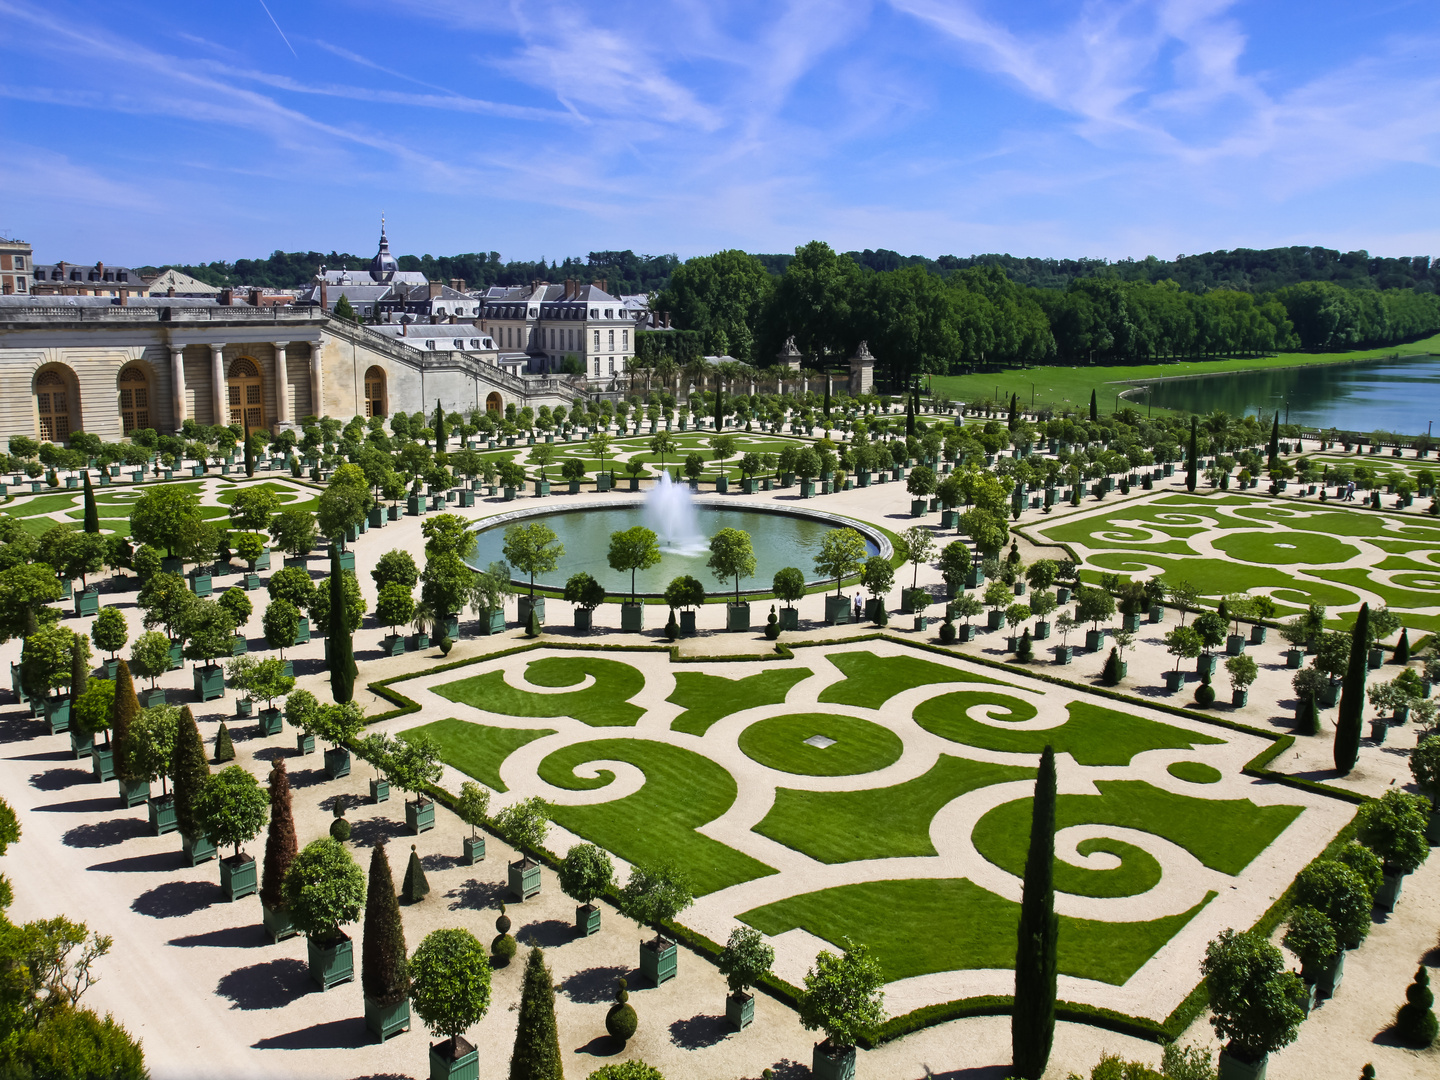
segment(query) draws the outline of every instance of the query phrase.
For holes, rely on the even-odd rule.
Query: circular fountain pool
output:
[[[555,532],[566,550],[554,572],[536,580],[536,584],[561,589],[570,575],[588,571],[613,596],[629,593],[631,575],[610,569],[607,559],[610,534],[644,524],[658,532],[663,559],[656,567],[636,573],[635,587],[638,594],[660,595],[674,577],[689,574],[703,582],[708,593],[726,591],[708,568],[708,538],[726,526],[750,533],[756,558],[756,575],[741,582],[742,591],[769,591],[775,572],[790,565],[799,568],[810,583],[823,580],[812,567],[825,534],[838,527],[853,527],[865,538],[868,554],[891,554],[891,545],[878,530],[838,516],[736,503],[734,499],[690,500],[688,491],[673,489],[669,496],[657,488],[645,498],[634,497],[568,510],[562,507],[529,509],[486,520],[479,534],[477,550],[469,562],[478,569],[503,560],[504,532],[509,524],[543,522]]]

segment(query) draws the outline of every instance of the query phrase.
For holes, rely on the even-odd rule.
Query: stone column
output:
[[[311,403],[311,413],[318,417],[324,414],[322,402],[322,357],[323,341],[318,340],[311,343],[310,379]]]
[[[282,424],[290,423],[288,396],[288,377],[286,351],[289,341],[278,341],[272,343],[275,355],[276,407],[276,422]]]
[[[226,343],[211,343],[212,361],[212,369],[211,373],[214,417],[212,422],[217,425],[228,423],[228,411],[227,390],[223,354]]]
[[[177,431],[186,418],[185,383],[183,357],[184,345],[171,344],[169,347],[171,355],[172,407],[174,427]]]

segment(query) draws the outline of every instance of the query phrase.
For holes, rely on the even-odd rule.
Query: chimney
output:
[[[600,279],[595,279],[591,284],[602,292],[608,292],[607,285],[609,281],[605,277]]]
[[[173,298],[176,294],[173,284],[167,288],[166,296],[169,298]]]
[[[540,284],[539,279],[532,279],[530,283],[530,292],[532,296],[539,288]]]
[[[458,292],[465,292],[465,283],[464,279],[450,279],[449,285],[454,290]]]
[[[671,327],[671,313],[667,311],[663,312],[664,328],[669,330]]]
[[[129,294],[127,290],[120,290],[118,296],[118,305],[123,307],[128,306],[128,298]],[[7,293],[9,290],[7,286]]]
[[[443,283],[438,281],[430,281],[428,284],[428,298],[432,300],[438,298],[442,295]]]
[[[218,303],[222,306],[233,306],[233,289],[227,287],[221,290]]]
[[[261,304],[261,290],[258,288],[251,288],[249,291],[249,301],[250,305],[258,308]]]
[[[408,321],[402,318],[401,321],[402,332],[401,336],[408,336],[407,332],[408,328]]]
[[[323,276],[320,285],[320,305],[323,310],[329,311],[328,298],[328,285]]]
[[[458,323],[458,316],[453,313],[449,317],[449,323],[453,325]]]

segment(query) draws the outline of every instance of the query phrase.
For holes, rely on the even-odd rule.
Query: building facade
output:
[[[484,292],[480,318],[481,328],[492,334],[501,353],[523,353],[528,359],[528,369],[533,373],[560,372],[569,356],[582,363],[589,384],[605,384],[627,375],[635,349],[635,331],[645,325],[649,311],[633,299],[609,295],[602,280],[587,286],[574,279],[560,284],[536,281],[525,287],[510,288],[496,287]]]
[[[33,252],[30,244],[20,240],[0,238],[0,292],[4,295],[27,294],[31,291],[33,278]]]

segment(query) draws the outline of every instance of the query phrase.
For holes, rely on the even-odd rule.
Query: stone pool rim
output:
[[[768,503],[702,496],[691,500],[697,509],[720,510],[730,509],[803,519],[839,527],[853,528],[877,547],[879,555],[888,559],[893,557],[895,549],[887,536],[877,527],[860,520],[821,510],[775,505]],[[533,518],[582,513],[595,509],[644,508],[645,496],[626,495],[604,501],[572,506],[532,506],[473,520],[471,531],[478,533]],[[740,590],[741,599],[766,595],[774,590],[768,582],[764,587]],[[511,584],[528,593],[531,584],[528,579],[511,577]],[[534,588],[557,592],[563,591],[563,585],[550,585],[537,580]],[[663,592],[637,592],[636,599],[663,599]],[[811,581],[807,572],[807,591],[823,580],[834,583],[834,578]],[[615,596],[628,601],[629,592]],[[734,596],[732,588],[726,595]]]

